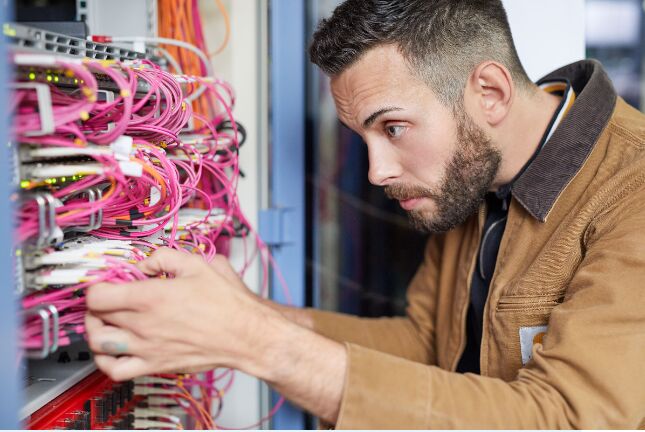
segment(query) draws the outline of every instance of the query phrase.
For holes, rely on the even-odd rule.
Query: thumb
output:
[[[192,274],[200,262],[200,258],[185,252],[164,247],[156,250],[145,260],[136,264],[141,271],[150,276],[155,276],[163,273],[167,273],[177,277],[186,276]]]

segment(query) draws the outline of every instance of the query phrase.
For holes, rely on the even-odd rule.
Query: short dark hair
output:
[[[477,65],[488,60],[497,61],[509,70],[514,81],[518,87],[530,88],[531,83],[519,59],[513,40],[506,12],[500,0],[347,0],[338,6],[330,17],[321,21],[313,37],[309,52],[311,60],[330,76],[338,75],[359,60],[364,53],[377,46],[392,44],[397,46],[413,72],[429,85],[445,105],[453,107],[462,101],[464,89],[468,78]]]

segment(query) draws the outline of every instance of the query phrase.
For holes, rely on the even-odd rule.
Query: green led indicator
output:
[[[54,82],[57,83],[59,82],[59,78],[56,74],[56,76],[54,76]]]
[[[53,78],[52,75],[47,75],[47,76],[46,78],[48,82],[51,82]]]
[[[30,72],[28,76],[30,80],[35,80],[36,78],[36,74],[34,72]]]
[[[24,189],[28,188],[30,185],[30,181],[26,180],[24,180],[20,182],[20,187]]]

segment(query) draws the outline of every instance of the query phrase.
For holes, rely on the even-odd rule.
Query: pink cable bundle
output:
[[[13,132],[21,146],[31,157],[23,166],[23,187],[35,195],[24,195],[17,214],[17,245],[28,256],[34,252],[33,243],[42,233],[42,213],[36,195],[49,195],[54,201],[53,218],[50,224],[71,236],[79,227],[92,227],[88,233],[101,245],[111,241],[126,241],[147,253],[163,245],[199,254],[210,261],[218,251],[227,250],[231,237],[245,237],[249,231],[246,220],[240,209],[236,191],[239,174],[239,143],[237,125],[232,113],[234,97],[231,87],[223,82],[173,76],[148,61],[129,66],[113,62],[90,61],[81,64],[57,62],[55,70],[78,83],[78,88],[59,87],[49,82],[55,130],[52,134],[33,134],[42,128],[36,92],[28,89],[18,89],[12,99],[15,119]],[[64,346],[83,333],[84,290],[89,284],[104,281],[116,282],[142,279],[146,277],[136,269],[131,258],[121,260],[110,257],[109,252],[87,250],[90,255],[97,256],[110,265],[88,268],[85,261],[43,265],[31,271],[39,282],[39,291],[29,291],[23,302],[24,309],[53,304],[60,315],[60,344]],[[197,85],[207,86],[205,94],[217,113],[213,119],[197,118],[202,127],[184,134],[193,115],[191,105],[185,100]],[[22,344],[26,348],[39,348],[43,335],[35,317],[26,319]],[[47,242],[51,246],[38,254],[69,250],[69,235],[60,243]],[[97,190],[96,197],[90,198],[89,190]],[[63,175],[47,177],[47,173],[67,173]],[[85,253],[84,245],[72,249]],[[146,255],[142,253],[135,258],[139,261]],[[92,226],[99,219],[100,226]]]
[[[147,279],[135,264],[162,245],[196,254],[211,262],[217,253],[228,255],[232,237],[242,238],[244,263],[239,272],[242,276],[258,255],[263,269],[262,292],[268,293],[268,266],[273,264],[267,248],[248,222],[240,207],[237,188],[240,175],[239,150],[247,135],[232,113],[236,97],[231,87],[223,81],[207,78],[172,75],[146,60],[132,65],[90,60],[82,63],[58,62],[53,69],[74,80],[79,86],[71,88],[48,83],[52,99],[53,132],[44,134],[36,91],[28,89],[16,89],[11,102],[15,118],[13,133],[23,152],[29,156],[22,165],[22,187],[25,191],[18,207],[16,244],[29,268],[28,288],[21,301],[25,312],[51,306],[57,311],[59,324],[56,335],[59,346],[66,346],[84,337],[85,289],[98,282],[126,282]],[[209,411],[212,400],[219,401],[234,382],[234,371],[206,373],[201,377],[172,375],[151,377],[168,383],[138,384],[173,391],[172,400],[204,426],[214,425],[220,409],[213,416]],[[44,329],[37,315],[27,314],[21,334],[22,349],[38,351],[53,335]],[[54,235],[45,242],[45,248],[38,249],[34,244],[43,233],[42,201],[36,197],[48,195],[53,206],[48,228],[50,235],[57,227],[64,235],[62,242]],[[200,97],[212,109],[213,119],[193,112],[191,102],[186,100],[200,88],[206,89]],[[281,407],[282,400],[270,412],[268,419]],[[200,401],[192,397],[198,390],[202,396]],[[254,247],[247,246],[249,236]]]

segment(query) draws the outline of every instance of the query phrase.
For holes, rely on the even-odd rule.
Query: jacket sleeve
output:
[[[512,382],[470,374],[457,374],[374,351],[352,343],[347,343],[348,367],[337,428],[350,429],[394,428],[416,429],[451,428],[466,429],[483,428],[487,429],[636,428],[645,425],[645,267],[645,196],[641,196],[594,227],[587,242],[588,249],[569,286],[565,301],[552,311],[548,331],[541,344],[534,344],[533,357]]]
[[[314,321],[314,330],[321,335],[340,342],[347,342],[387,353],[413,361],[428,364],[436,364],[434,336],[435,305],[438,270],[438,263],[442,241],[441,236],[432,236],[426,247],[423,261],[408,288],[407,295],[408,305],[405,317],[393,318],[362,318],[331,312],[310,310]]]

